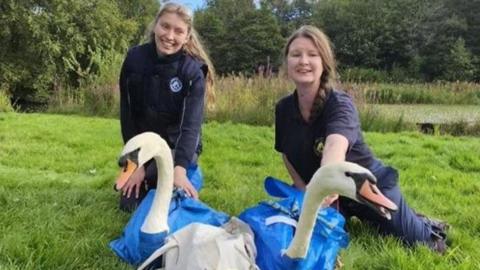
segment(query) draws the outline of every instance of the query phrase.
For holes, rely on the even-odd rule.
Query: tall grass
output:
[[[4,90],[0,89],[0,112],[13,112],[14,110],[14,109],[10,101],[10,99]]]
[[[408,114],[393,115],[372,107],[370,104],[400,103],[417,104],[467,104],[480,105],[480,85],[471,83],[400,84],[358,83],[343,83],[339,88],[343,89],[353,97],[359,110],[362,126],[365,131],[395,132],[408,130],[412,131],[418,129]],[[230,122],[261,126],[272,126],[274,121],[274,106],[280,98],[292,92],[294,88],[292,82],[282,76],[267,78],[258,76],[253,77],[237,76],[220,77],[216,83],[216,103],[212,110],[206,111],[206,121]],[[119,94],[117,80],[118,71],[112,71],[110,75],[102,77],[84,81],[78,91],[58,89],[54,94],[48,112],[70,114],[93,115],[116,118],[119,114]],[[442,132],[451,132],[456,135],[462,130],[461,125],[466,134],[474,135],[479,132],[476,124],[465,124],[458,120],[455,128],[448,127],[442,128]],[[112,56],[114,61],[121,62],[121,58]]]
[[[394,118],[384,116],[376,107],[370,106],[367,104],[360,104],[359,108],[358,106],[361,125],[363,131],[389,132],[413,131],[417,130],[415,123],[406,121],[404,113]]]
[[[377,83],[357,84],[356,87],[359,95],[362,95],[367,103],[390,104],[459,104],[480,105],[480,84],[464,82],[446,83],[438,82],[436,83],[393,84]]]
[[[288,94],[294,87],[287,79],[281,77],[265,78],[260,76],[250,77],[240,76],[221,77],[217,82],[216,86],[217,90],[216,105],[214,110],[207,112],[207,119],[222,122],[230,121],[236,123],[243,123],[253,125],[258,125],[269,126],[273,124],[275,104],[280,98]]]

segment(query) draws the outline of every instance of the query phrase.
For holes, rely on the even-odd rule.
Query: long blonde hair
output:
[[[286,67],[287,58],[291,44],[296,38],[302,37],[310,39],[317,49],[322,60],[323,73],[321,75],[319,88],[312,108],[309,121],[313,121],[320,113],[324,105],[328,92],[335,88],[337,79],[336,62],[330,41],[326,34],[317,27],[309,25],[304,25],[295,31],[288,39],[284,51],[284,64]]]
[[[207,109],[213,109],[215,104],[215,92],[214,88],[215,70],[213,65],[196,31],[193,27],[193,16],[190,10],[179,4],[170,2],[163,5],[156,15],[147,32],[147,37],[150,42],[154,42],[155,38],[154,28],[161,16],[166,13],[173,13],[179,16],[188,27],[188,39],[183,48],[186,53],[202,61],[207,65],[208,71],[205,81]]]

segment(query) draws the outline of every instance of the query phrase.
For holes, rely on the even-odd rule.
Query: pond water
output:
[[[476,105],[424,105],[420,104],[414,105],[371,104],[375,110],[378,110],[381,115],[397,119],[400,115],[404,116],[405,121],[419,123],[431,123],[435,124],[440,123],[465,122],[470,123],[480,122],[480,106]]]

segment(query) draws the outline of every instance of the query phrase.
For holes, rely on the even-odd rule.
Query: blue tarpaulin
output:
[[[330,207],[321,210],[318,215],[311,241],[306,258],[302,259],[291,259],[282,254],[288,247],[294,236],[296,223],[298,220],[303,202],[304,192],[294,188],[278,180],[268,176],[265,181],[265,189],[269,195],[283,199],[275,201],[262,202],[255,206],[246,210],[240,215],[240,219],[249,224],[255,235],[255,243],[257,250],[257,256],[256,263],[262,270],[299,269],[334,269],[337,255],[340,249],[344,248],[348,245],[349,239],[347,234],[343,228],[345,223],[344,217],[336,210]]]
[[[229,220],[229,216],[221,212],[216,211],[198,200],[187,197],[185,191],[178,189],[173,193],[169,210],[168,219],[169,231],[156,234],[150,234],[142,233],[140,230],[152,204],[155,193],[155,190],[150,190],[139,206],[135,211],[126,226],[121,236],[110,243],[111,249],[123,260],[131,264],[136,265],[140,264],[156,250],[163,245],[166,236],[194,222],[197,222],[217,226],[221,226]],[[187,172],[188,177],[196,189],[200,190],[203,182],[203,178],[199,168],[195,166],[190,168]]]

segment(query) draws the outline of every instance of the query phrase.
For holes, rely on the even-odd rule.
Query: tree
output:
[[[480,81],[480,16],[477,15],[480,14],[480,0],[446,0],[446,8],[452,11],[456,16],[460,18],[464,18],[466,27],[460,36],[465,40],[465,48],[469,50],[474,56],[472,62],[475,67],[475,73],[474,78],[476,81]]]
[[[135,34],[131,36],[130,42],[131,46],[137,44],[142,41],[145,35],[146,30],[149,25],[154,19],[157,12],[160,6],[157,0],[116,0],[121,14],[125,17],[124,18],[135,23],[137,30]]]
[[[452,81],[468,81],[472,79],[474,75],[474,68],[472,60],[472,55],[470,51],[465,47],[465,42],[462,38],[458,38],[452,45],[450,49],[450,53],[445,60],[445,68],[442,77],[447,80]]]
[[[269,57],[272,62],[278,62],[281,48],[283,45],[283,40],[278,25],[268,9],[256,9],[252,1],[215,0],[217,1],[208,1],[206,9],[195,12],[195,26],[207,45],[215,67],[220,74],[236,73],[243,72],[241,73],[251,74],[255,66],[260,63],[265,63]]]
[[[0,87],[7,89],[10,95],[17,100],[25,100],[37,102],[46,102],[53,91],[63,88],[75,88],[91,76],[99,73],[99,66],[106,57],[115,57],[119,54],[123,55],[131,43],[131,39],[137,31],[139,26],[133,20],[125,19],[119,8],[119,4],[113,0],[85,1],[63,0],[49,0],[20,1],[6,0],[0,4],[1,13],[0,18],[1,25],[0,36],[2,43],[0,70]]]
[[[216,70],[218,71],[222,69],[217,65],[220,63],[223,56],[224,48],[223,50],[224,45],[226,33],[225,27],[222,21],[214,13],[210,8],[206,10],[201,10],[196,12],[194,18],[194,26],[198,33],[199,33],[210,56],[215,65]]]
[[[251,74],[257,64],[267,64],[268,59],[274,59],[274,62],[278,64],[278,61],[284,41],[281,36],[279,27],[275,24],[275,20],[266,9],[252,11],[246,12],[232,22],[230,31],[227,31],[226,42],[231,45],[225,51],[226,55],[225,60],[220,66],[225,73],[240,72]]]
[[[312,23],[312,14],[313,6],[315,1],[303,0],[263,0],[259,1],[262,8],[269,10],[274,14],[280,27],[282,36],[287,37],[296,29],[303,25]]]

